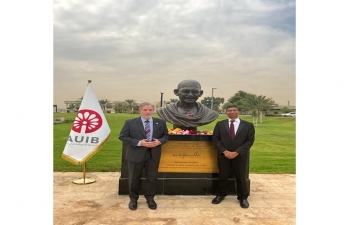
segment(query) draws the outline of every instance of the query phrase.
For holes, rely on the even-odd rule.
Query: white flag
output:
[[[72,163],[77,165],[82,164],[89,160],[94,154],[98,152],[107,141],[110,136],[110,129],[100,105],[98,100],[92,88],[90,80],[84,95],[78,112],[71,130],[70,134],[63,152],[62,157],[66,160]]]

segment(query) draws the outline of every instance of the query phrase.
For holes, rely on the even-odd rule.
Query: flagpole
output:
[[[86,172],[86,161],[84,164],[84,168],[83,175],[84,182],[85,184]]]
[[[86,184],[93,183],[97,180],[94,179],[86,178],[86,162],[84,163],[83,172],[83,178],[78,179],[73,181],[73,183],[78,184]],[[91,83],[91,80],[88,80],[88,84],[87,85]]]
[[[78,180],[73,180],[73,183],[78,184],[88,184],[93,183],[97,180],[90,178],[86,178],[86,162],[84,163],[83,178],[77,179]]]
[[[77,117],[75,120],[76,123],[72,127],[70,135],[66,145],[62,154],[63,158],[77,165],[84,163],[83,164],[83,178],[78,179],[71,181],[76,184],[88,184],[96,182],[96,179],[86,178],[86,162],[103,146],[110,136],[110,129],[109,127],[97,98],[89,84],[91,84],[91,80],[88,80],[87,88],[78,111]],[[74,154],[73,150],[79,151],[79,154]],[[81,141],[77,141],[77,137],[81,137]],[[91,132],[95,133],[96,137],[92,136]],[[84,138],[85,142],[83,144],[81,143]],[[91,129],[87,133],[86,129]],[[86,148],[82,152],[82,148]],[[92,118],[95,121],[91,122]],[[72,143],[78,146],[71,145]],[[73,136],[76,139],[72,139]],[[93,126],[91,125],[93,122]],[[101,142],[98,140],[102,140]]]

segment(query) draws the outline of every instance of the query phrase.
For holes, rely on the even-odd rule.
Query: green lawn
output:
[[[255,142],[251,149],[250,164],[250,173],[266,173],[295,174],[296,168],[296,119],[292,117],[263,117],[263,123],[258,123],[256,130]],[[109,172],[120,171],[121,167],[122,143],[118,138],[120,130],[126,119],[134,118],[139,116],[139,114],[107,114],[105,116],[111,129],[111,135],[109,139],[99,152],[98,152],[86,163],[88,172]],[[70,113],[54,113],[54,118],[59,118],[64,117],[67,122],[53,125],[54,135],[53,139],[54,143],[54,172],[83,172],[83,165],[75,165],[63,159],[62,154],[76,114]],[[226,115],[220,115],[216,121],[204,126],[198,127],[198,130],[213,130],[217,121],[228,118]],[[252,116],[241,116],[242,119],[252,122]],[[172,128],[172,126],[169,122],[167,127]],[[154,117],[158,117],[155,112]]]

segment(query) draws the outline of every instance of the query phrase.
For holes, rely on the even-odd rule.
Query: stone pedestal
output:
[[[215,195],[215,192],[217,184],[217,152],[212,142],[212,135],[169,135],[169,139],[167,143],[162,146],[162,155],[160,163],[156,195]],[[126,146],[123,143],[122,156],[122,161],[121,176],[119,180],[119,184],[118,195],[128,195],[128,163],[125,157]],[[236,195],[236,181],[234,175],[231,173],[229,180],[229,194]],[[246,177],[249,187],[250,185],[249,172],[249,152],[247,152],[248,156],[247,171]],[[140,191],[140,195],[144,194],[143,190],[146,180],[144,174],[142,177],[142,188]]]

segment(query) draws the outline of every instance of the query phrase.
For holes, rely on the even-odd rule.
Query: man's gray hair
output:
[[[141,109],[145,106],[149,105],[152,106],[153,110],[155,109],[155,105],[149,102],[143,102],[139,105],[139,109]]]

